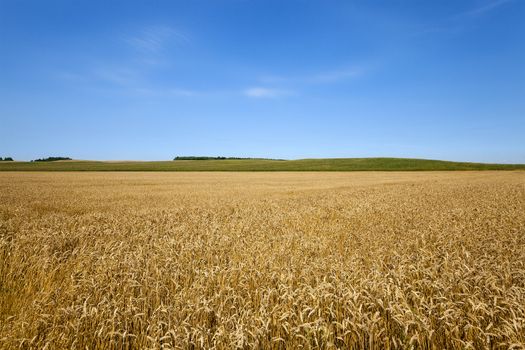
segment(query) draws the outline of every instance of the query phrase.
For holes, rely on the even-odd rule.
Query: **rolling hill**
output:
[[[525,164],[495,164],[445,161],[437,160],[398,158],[325,158],[323,159],[275,160],[262,159],[186,160],[164,161],[81,161],[77,160],[56,162],[12,162],[0,163],[0,171],[440,171],[463,170],[525,170]]]

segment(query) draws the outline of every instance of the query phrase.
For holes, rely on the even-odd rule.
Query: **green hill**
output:
[[[80,161],[42,162],[0,162],[0,171],[426,171],[449,170],[525,170],[525,164],[497,164],[454,162],[435,160],[399,158],[327,158],[320,159],[279,160],[253,159],[232,160],[228,159],[214,160],[190,160],[130,162]]]

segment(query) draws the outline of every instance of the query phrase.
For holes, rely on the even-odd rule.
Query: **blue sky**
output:
[[[169,1],[0,0],[0,155],[25,160],[48,156],[68,156],[80,159],[132,159],[153,160],[170,159],[177,155],[216,155],[284,158],[389,156],[473,161],[525,163],[525,0],[361,0],[357,1],[307,0],[217,0]]]

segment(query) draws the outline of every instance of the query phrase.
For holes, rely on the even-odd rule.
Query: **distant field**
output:
[[[416,171],[439,170],[510,170],[525,169],[525,164],[494,164],[455,162],[419,159],[393,158],[334,158],[328,159],[273,160],[261,159],[233,160],[188,160],[139,162],[127,161],[113,161],[109,162],[95,161],[69,161],[47,162],[0,162],[0,171]]]
[[[523,349],[525,345],[525,172],[402,172],[162,173],[158,172],[82,173],[0,173],[0,349],[433,349]]]

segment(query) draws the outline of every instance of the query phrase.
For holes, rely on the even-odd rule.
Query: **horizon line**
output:
[[[23,159],[16,159],[12,156],[13,160],[5,161],[0,161],[0,164],[4,163],[28,163],[71,162],[90,162],[113,163],[128,163],[135,162],[139,163],[156,162],[191,161],[206,161],[213,160],[217,161],[250,160],[279,161],[323,160],[366,159],[395,159],[412,160],[433,161],[459,163],[488,164],[522,165],[525,165],[525,163],[490,162],[478,161],[452,160],[432,158],[407,157],[385,156],[350,157],[315,157],[293,158],[279,158],[257,157],[218,156],[177,156],[171,159],[158,159],[154,160],[150,159],[106,159],[102,160],[98,159],[82,159],[76,158],[42,161],[36,158],[31,160]],[[176,159],[177,157],[187,158],[189,159]],[[46,157],[41,159],[54,158],[52,157]],[[59,157],[63,159],[67,157]],[[0,157],[3,158],[10,158],[8,157]],[[205,159],[198,159],[200,158],[207,158]]]

